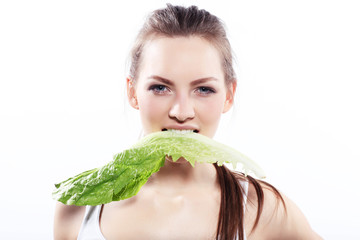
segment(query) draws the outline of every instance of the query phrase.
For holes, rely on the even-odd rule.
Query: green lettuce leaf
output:
[[[232,163],[235,169],[237,164],[241,162],[245,175],[250,171],[260,178],[264,178],[265,175],[260,167],[253,161],[233,148],[217,142],[212,139],[197,133],[189,132],[184,133],[177,131],[163,131],[150,134],[144,137],[129,149],[115,155],[112,161],[102,167],[86,171],[55,185],[56,188],[52,194],[54,199],[68,205],[98,205],[129,198],[137,194],[140,189],[147,181],[152,174],[158,171],[164,165],[165,157],[170,155],[174,162],[183,156],[193,167],[195,162],[202,163],[216,163],[220,166],[224,163]]]

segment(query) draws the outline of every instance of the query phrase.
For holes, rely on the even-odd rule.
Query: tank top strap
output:
[[[79,233],[77,240],[105,240],[101,232],[100,225],[100,214],[103,205],[98,205],[96,206],[86,206],[86,209],[84,217]]]
[[[243,210],[244,214],[245,214],[247,199],[249,185],[248,181],[240,181],[240,184],[243,190],[243,202],[244,202],[243,204],[244,208]],[[244,229],[244,240],[248,239],[246,237],[245,227]],[[238,240],[238,236],[237,234],[236,240]]]
[[[248,181],[240,181],[240,185],[242,186],[244,192],[243,195],[244,202],[244,206],[246,205],[248,192],[249,185]],[[245,208],[244,209],[245,211]]]

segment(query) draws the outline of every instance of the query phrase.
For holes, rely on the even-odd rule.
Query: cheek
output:
[[[201,102],[198,108],[198,112],[199,118],[200,118],[202,123],[207,126],[216,128],[220,119],[222,115],[224,104],[224,98],[221,94],[221,96],[214,98],[210,98],[207,100],[203,102]]]
[[[162,119],[164,119],[164,117],[167,113],[167,108],[164,100],[162,100],[159,98],[148,96],[142,94],[138,96],[138,103],[141,119],[142,122],[144,127],[150,130],[156,129],[156,124],[160,124]]]

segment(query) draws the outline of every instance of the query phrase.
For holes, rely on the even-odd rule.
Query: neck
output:
[[[149,178],[148,185],[160,187],[170,187],[174,189],[181,189],[194,186],[199,186],[206,187],[204,186],[213,187],[217,185],[217,179],[216,170],[212,164],[206,163],[195,163],[194,167],[187,161],[183,158],[181,158],[175,162],[172,161],[171,158],[166,158],[164,165],[159,171],[155,173]]]

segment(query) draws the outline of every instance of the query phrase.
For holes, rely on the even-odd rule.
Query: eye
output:
[[[154,92],[156,94],[164,94],[168,91],[170,91],[165,85],[157,84],[153,84],[155,85],[151,85],[148,90]]]
[[[196,90],[199,94],[203,95],[207,95],[212,94],[216,92],[213,88],[209,87],[201,86],[200,88],[199,86]]]

